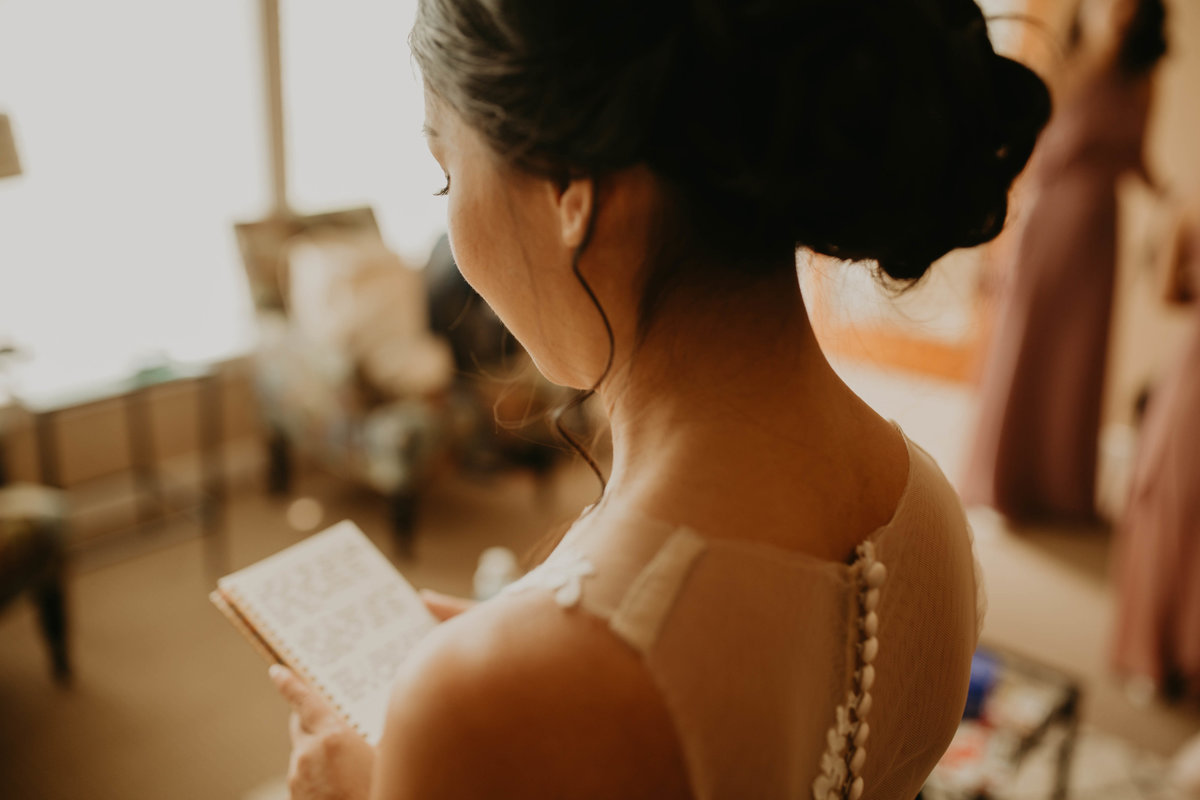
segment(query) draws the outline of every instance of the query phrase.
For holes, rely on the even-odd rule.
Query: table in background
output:
[[[225,496],[221,451],[222,408],[218,370],[214,365],[171,363],[143,370],[127,378],[81,384],[60,391],[41,393],[14,392],[15,401],[32,417],[40,481],[47,486],[63,488],[58,422],[61,413],[107,402],[118,402],[124,409],[127,432],[126,442],[134,485],[136,516],[134,527],[144,533],[170,514],[163,488],[149,404],[151,395],[158,389],[189,382],[196,385],[198,393],[197,436],[200,476],[195,505],[205,543],[206,558],[212,574],[222,574],[227,569],[227,546],[222,516]],[[0,483],[4,477],[0,468]]]

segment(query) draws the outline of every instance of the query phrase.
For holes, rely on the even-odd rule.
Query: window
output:
[[[257,7],[242,0],[209,0],[203,3],[164,3],[146,0],[62,4],[9,0],[0,5],[0,106],[11,118],[25,174],[0,181],[0,338],[10,337],[34,355],[21,376],[27,388],[49,391],[77,381],[117,375],[160,353],[183,359],[215,358],[244,349],[251,339],[250,305],[230,224],[236,219],[261,215],[267,206]]]
[[[444,225],[445,204],[431,196],[444,185],[444,177],[422,141],[423,89],[407,44],[417,0],[345,0],[335,3],[281,2],[280,8],[281,40],[290,200],[299,212],[314,212],[363,204],[372,205],[388,244],[416,264],[423,264]]]

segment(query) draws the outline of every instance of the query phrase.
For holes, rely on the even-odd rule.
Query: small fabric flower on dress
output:
[[[571,608],[578,604],[582,595],[582,580],[595,574],[595,568],[587,557],[574,551],[560,547],[548,561],[535,568],[521,579],[507,587],[505,593],[520,591],[530,588],[537,587],[554,591],[555,601],[564,608]]]

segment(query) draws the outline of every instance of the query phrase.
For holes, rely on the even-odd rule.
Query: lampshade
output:
[[[0,113],[0,178],[15,176],[21,174],[21,167],[11,126],[8,116]]]

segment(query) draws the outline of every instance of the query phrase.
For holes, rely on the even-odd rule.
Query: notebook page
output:
[[[382,734],[390,688],[401,663],[416,642],[437,624],[412,587],[354,524],[346,520],[256,564],[218,580],[219,587],[265,635],[310,684],[322,690],[371,744],[376,744]]]

